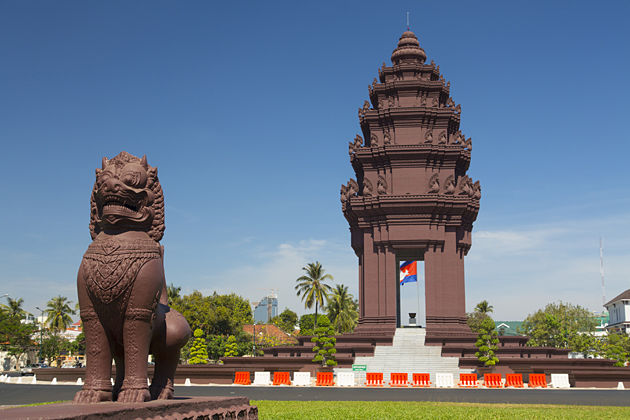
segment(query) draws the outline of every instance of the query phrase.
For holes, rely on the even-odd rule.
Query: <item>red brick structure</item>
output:
[[[479,209],[481,190],[479,182],[473,182],[466,174],[471,159],[471,138],[466,139],[460,130],[461,107],[450,98],[450,83],[446,82],[434,62],[426,64],[426,55],[413,32],[408,31],[403,33],[391,57],[392,66],[383,65],[369,89],[369,98],[359,110],[359,119],[363,137],[357,136],[349,146],[350,160],[357,177],[341,187],[342,210],[350,226],[352,246],[359,260],[359,295],[360,317],[357,332],[391,332],[400,325],[399,284],[399,263],[403,260],[418,260],[425,262],[426,331],[440,333],[461,333],[470,332],[466,324],[464,272],[464,258],[471,246],[471,230]]]

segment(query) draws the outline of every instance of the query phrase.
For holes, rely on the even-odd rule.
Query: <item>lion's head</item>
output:
[[[123,151],[115,157],[110,160],[104,157],[101,169],[96,168],[96,180],[91,197],[91,208],[90,231],[93,240],[103,230],[109,227],[116,230],[142,230],[147,232],[152,239],[160,242],[164,231],[164,205],[162,189],[157,176],[157,168],[148,165],[146,157],[138,158]]]

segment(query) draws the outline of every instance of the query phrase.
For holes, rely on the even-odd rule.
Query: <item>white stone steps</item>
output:
[[[385,381],[389,381],[389,374],[396,372],[407,372],[411,381],[411,373],[429,373],[433,381],[435,381],[435,373],[452,373],[456,379],[460,373],[469,373],[470,369],[459,369],[459,357],[441,357],[441,346],[425,346],[426,329],[418,328],[398,328],[396,332],[391,346],[376,346],[372,357],[356,357],[354,363],[367,365],[367,371],[374,372],[383,372]]]

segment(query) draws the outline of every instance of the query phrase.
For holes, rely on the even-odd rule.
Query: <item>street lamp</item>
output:
[[[36,309],[40,311],[41,312],[40,319],[40,339],[39,354],[39,358],[40,364],[42,361],[42,356],[43,336],[43,316],[44,310],[36,306]]]

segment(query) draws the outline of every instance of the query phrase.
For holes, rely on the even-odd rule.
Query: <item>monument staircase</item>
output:
[[[367,372],[382,372],[385,380],[389,380],[391,373],[408,373],[410,379],[413,373],[429,373],[434,384],[435,382],[435,373],[452,373],[454,378],[458,377],[460,373],[471,373],[474,367],[460,368],[458,356],[443,356],[441,347],[425,345],[426,332],[425,328],[397,328],[391,346],[376,345],[373,356],[356,356],[353,364],[366,365]],[[342,371],[347,369],[341,368],[335,371]]]

